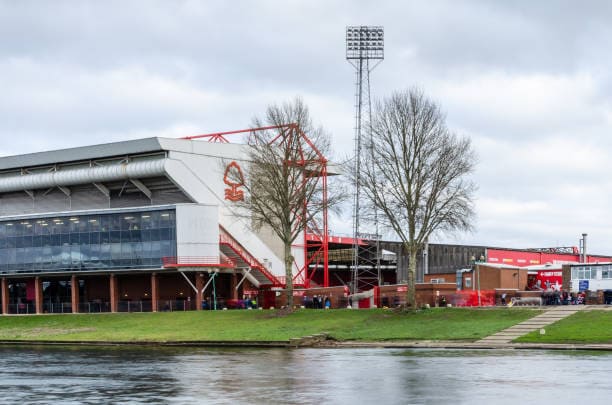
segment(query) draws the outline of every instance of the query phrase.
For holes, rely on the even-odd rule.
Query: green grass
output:
[[[289,315],[279,316],[276,311],[210,311],[154,313],[57,315],[31,316],[10,316],[0,317],[0,340],[104,341],[158,342],[173,341],[283,341],[291,338],[326,332],[338,340],[365,340],[370,341],[393,340],[476,340],[537,315],[539,311],[527,309],[491,309],[487,310],[452,308],[439,308],[421,311],[399,313],[391,310],[378,309],[372,310],[299,310]]]
[[[551,325],[545,328],[545,334],[541,335],[539,330],[530,333],[516,340],[517,342],[530,343],[612,343],[612,312],[608,311],[594,310],[590,311],[581,311]]]

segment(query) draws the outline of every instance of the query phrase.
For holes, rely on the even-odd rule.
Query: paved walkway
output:
[[[514,343],[513,340],[532,331],[541,329],[551,324],[567,317],[579,311],[603,310],[612,311],[612,305],[601,306],[577,305],[575,306],[560,306],[549,309],[543,308],[545,312],[528,320],[475,342],[455,341],[428,341],[424,340],[414,341],[363,342],[359,341],[345,342],[329,342],[327,346],[338,347],[373,347],[396,348],[419,348],[460,349],[510,349],[565,350],[597,350],[612,351],[612,343],[575,344],[549,343]]]
[[[567,317],[579,311],[584,310],[589,307],[582,305],[573,305],[569,306],[560,306],[550,309],[539,315],[497,333],[475,342],[477,344],[500,344],[505,345],[517,338],[533,331],[542,329],[549,325]]]

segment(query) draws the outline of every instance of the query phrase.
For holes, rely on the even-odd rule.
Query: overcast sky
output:
[[[609,157],[612,145],[612,3],[563,1],[236,1],[0,1],[0,156],[152,136],[175,137],[249,127],[252,117],[263,112],[267,104],[302,96],[316,121],[332,132],[336,159],[347,158],[353,147],[354,105],[354,70],[345,60],[345,30],[347,25],[383,25],[385,29],[385,61],[372,72],[372,94],[379,99],[395,91],[417,86],[443,107],[449,127],[471,138],[480,158],[474,178],[479,185],[476,204],[477,218],[475,233],[438,236],[437,241],[507,247],[577,246],[581,233],[588,232],[590,253],[612,254],[612,161]],[[350,232],[350,211],[345,218],[331,221],[335,232]]]

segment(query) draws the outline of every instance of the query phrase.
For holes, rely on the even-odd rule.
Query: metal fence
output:
[[[186,311],[197,310],[195,301],[185,300],[158,300],[157,305],[158,312],[167,312]],[[152,300],[139,300],[137,301],[119,301],[117,307],[117,312],[127,313],[130,312],[152,312],[153,304]],[[110,302],[93,301],[78,303],[78,313],[111,313],[111,306]],[[43,313],[55,314],[72,313],[72,302],[49,302],[43,302],[42,309]],[[32,314],[36,314],[36,307],[34,303],[22,303],[18,304],[8,304],[8,314],[17,314],[21,315]],[[224,307],[219,305],[218,310]],[[203,308],[207,310],[213,308]]]
[[[18,304],[9,304],[8,307],[8,313],[11,314],[34,314],[36,313],[36,309],[34,304],[32,303],[22,303]]]

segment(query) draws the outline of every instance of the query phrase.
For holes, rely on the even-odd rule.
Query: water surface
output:
[[[612,399],[612,354],[597,352],[554,352],[503,350],[494,351],[371,349],[293,349],[118,348],[1,347],[0,352],[0,403],[79,403],[132,403],[175,404],[220,403],[268,404],[272,403],[395,404],[435,404],[442,403],[465,404],[550,404],[609,403]]]

